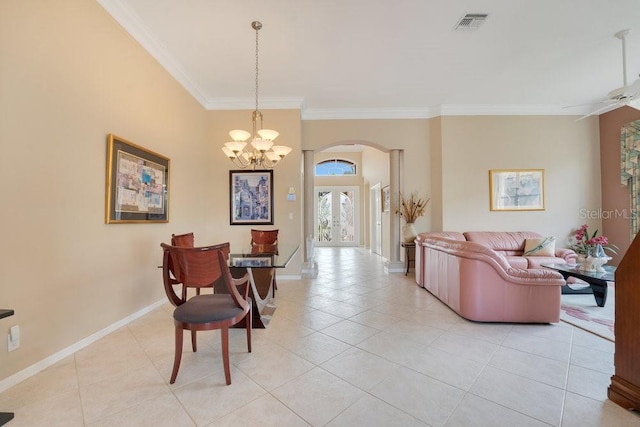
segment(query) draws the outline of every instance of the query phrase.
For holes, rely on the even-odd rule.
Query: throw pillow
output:
[[[555,256],[555,237],[547,237],[543,238],[534,238],[525,240],[524,256]]]

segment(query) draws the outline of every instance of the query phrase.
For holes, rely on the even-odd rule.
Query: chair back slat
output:
[[[165,244],[160,244],[164,251],[163,264],[163,275],[165,290],[170,301],[175,305],[180,305],[186,301],[186,295],[185,291],[179,298],[173,289],[175,282],[171,280],[170,271],[174,274],[176,279],[186,287],[203,288],[208,287],[213,288],[215,283],[222,284],[232,297],[238,307],[246,307],[247,301],[239,293],[233,282],[227,262],[230,250],[229,242],[221,244],[203,247],[178,247]]]
[[[189,233],[181,234],[180,235],[172,234],[171,241],[171,246],[184,247],[194,247],[194,232]]]
[[[278,229],[274,230],[261,230],[251,229],[251,245],[273,245],[277,244],[278,240]]]

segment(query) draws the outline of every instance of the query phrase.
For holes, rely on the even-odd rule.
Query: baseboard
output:
[[[404,262],[398,261],[386,261],[384,265],[384,269],[385,273],[389,274],[390,273],[405,273],[406,269]]]
[[[640,410],[640,386],[631,383],[614,374],[611,378],[611,384],[608,389],[608,396],[610,400],[628,410]]]
[[[301,280],[303,276],[299,275],[277,275],[277,280]]]
[[[19,383],[33,376],[63,359],[82,349],[122,327],[143,316],[166,303],[168,299],[165,298],[144,308],[122,319],[68,347],[6,378],[0,382],[0,393]]]

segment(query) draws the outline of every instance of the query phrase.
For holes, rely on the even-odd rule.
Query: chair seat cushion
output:
[[[184,323],[205,323],[219,321],[232,318],[243,312],[243,309],[237,306],[230,295],[226,294],[207,294],[195,296],[176,308],[173,315],[175,320]]]

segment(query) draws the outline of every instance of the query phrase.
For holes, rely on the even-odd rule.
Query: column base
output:
[[[403,275],[405,271],[405,267],[404,262],[400,261],[386,261],[384,265],[384,269],[385,273],[389,274],[390,273],[403,273]]]
[[[317,262],[313,261],[308,261],[303,263],[301,273],[303,277],[313,278],[317,277],[318,273],[318,266]]]

